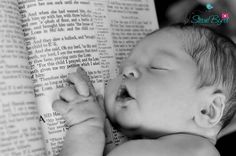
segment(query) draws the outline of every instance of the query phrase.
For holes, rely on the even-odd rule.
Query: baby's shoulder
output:
[[[210,156],[220,156],[219,152],[218,151],[215,147],[213,143],[212,143],[207,139],[203,137],[195,135],[187,134],[175,134],[171,135],[168,135],[157,140],[163,143],[160,144],[162,144],[170,149],[174,152],[181,153],[180,155],[185,156],[185,155],[198,156],[205,156],[203,155]]]
[[[188,155],[195,156],[201,156],[205,155],[210,156],[220,156],[220,155],[212,143],[201,137],[191,135],[179,134],[174,134],[176,135],[171,135],[163,137],[159,139],[153,140],[148,139],[136,140],[129,141],[121,145],[115,149],[110,153],[109,152],[109,156],[145,156],[147,155],[152,156],[190,156]]]

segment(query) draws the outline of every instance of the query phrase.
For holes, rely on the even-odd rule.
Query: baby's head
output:
[[[214,140],[221,127],[225,127],[233,116],[236,108],[236,46],[231,40],[213,32],[213,31],[203,27],[197,26],[188,26],[174,25],[154,32],[138,43],[131,54],[121,67],[120,74],[117,78],[113,79],[106,88],[105,97],[105,107],[110,120],[128,135],[142,135],[148,137],[158,137],[162,135],[177,133],[189,133],[203,136]]]

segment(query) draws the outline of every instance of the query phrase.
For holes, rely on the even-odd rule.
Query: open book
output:
[[[0,0],[0,156],[11,156],[15,155],[24,156],[28,156],[57,155],[62,147],[66,130],[65,123],[60,115],[52,110],[51,106],[53,101],[58,98],[59,91],[67,85],[66,80],[68,73],[76,71],[77,66],[83,67],[87,72],[94,85],[97,92],[103,94],[107,82],[118,74],[119,65],[128,55],[135,44],[147,34],[158,28],[158,24],[155,9],[154,0],[17,0]],[[106,150],[110,150],[115,146],[123,142],[126,138],[119,133],[107,123],[106,127],[107,143]]]

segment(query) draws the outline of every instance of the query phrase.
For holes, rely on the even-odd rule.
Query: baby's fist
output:
[[[101,107],[103,104],[103,100],[102,96],[96,96],[95,90],[87,75],[85,71],[78,67],[77,72],[73,73],[68,76],[68,80],[72,85],[69,86],[61,90],[60,95],[59,93],[60,99],[54,101],[52,106],[54,110],[58,112],[63,116],[66,121],[67,126],[72,127],[70,126],[78,125],[95,126],[100,128],[104,128],[105,114]]]
[[[79,95],[78,95],[72,100],[67,102],[68,99],[65,97],[71,93],[76,94],[72,92],[73,88],[66,88],[62,90],[60,95],[62,99],[58,100],[54,101],[53,105],[53,109],[61,114],[66,121],[66,125],[69,127],[76,125],[91,126],[95,126],[100,128],[104,128],[105,113],[104,112],[100,107],[100,106],[99,102],[103,102],[103,100],[102,96],[98,96],[97,98],[92,96],[87,97]],[[67,99],[65,100],[61,100],[63,99]],[[73,96],[69,97],[70,98]]]

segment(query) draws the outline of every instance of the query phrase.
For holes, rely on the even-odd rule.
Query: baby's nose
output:
[[[140,75],[137,69],[134,67],[128,66],[130,67],[125,67],[123,70],[122,75],[124,79],[137,79],[139,76]]]

